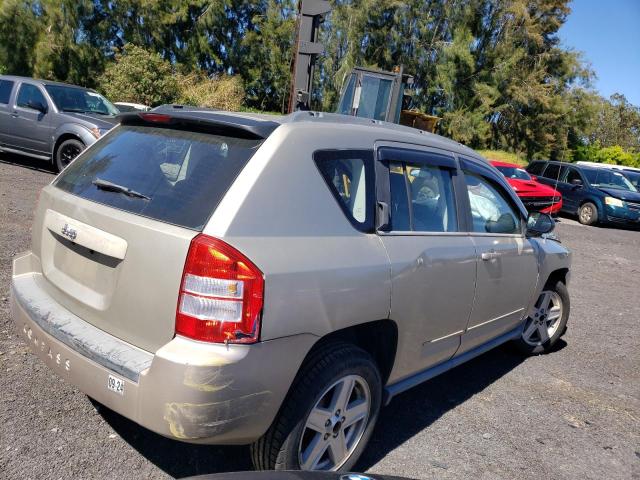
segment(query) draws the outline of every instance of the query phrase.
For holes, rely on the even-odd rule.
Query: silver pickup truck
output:
[[[118,110],[103,96],[92,90],[62,83],[23,77],[1,75],[0,80],[0,150],[29,156],[50,162],[55,169],[60,171],[84,149],[113,127]]]
[[[20,335],[51,369],[99,402],[155,432],[181,441],[210,444],[249,444],[257,469],[350,470],[364,449],[383,407],[396,395],[501,344],[511,341],[526,354],[548,353],[565,331],[570,307],[568,291],[570,252],[549,235],[554,221],[542,213],[529,214],[501,174],[471,149],[436,135],[382,122],[330,114],[302,112],[280,117],[200,111],[170,105],[151,112],[122,114],[119,125],[80,155],[41,193],[34,221],[32,250],[15,258],[11,289],[11,312]]]

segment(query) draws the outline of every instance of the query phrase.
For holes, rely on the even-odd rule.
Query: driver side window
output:
[[[27,108],[32,108],[33,103],[39,103],[44,106],[46,106],[47,102],[38,87],[30,84],[25,83],[20,86],[16,102],[18,107]]]
[[[566,183],[573,184],[574,184],[575,181],[579,181],[580,183],[584,183],[584,181],[581,176],[578,170],[574,168],[571,168],[567,176]]]
[[[516,234],[521,233],[521,220],[519,212],[514,209],[508,199],[507,195],[500,186],[481,176],[468,172],[464,172],[473,221],[473,231],[481,233]]]

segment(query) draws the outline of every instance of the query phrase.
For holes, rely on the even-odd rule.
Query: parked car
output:
[[[472,150],[450,140],[407,127],[334,114],[302,112],[282,117],[200,111],[168,107],[153,112],[120,115],[121,124],[81,155],[41,192],[34,220],[32,250],[15,258],[11,286],[11,314],[22,337],[49,367],[95,400],[161,435],[188,442],[210,444],[249,444],[257,469],[351,470],[370,438],[382,407],[398,394],[509,340],[529,355],[549,352],[565,330],[570,308],[568,289],[570,252],[558,242],[545,236],[555,224],[547,214],[529,214],[501,174]]]
[[[579,221],[585,225],[604,224],[621,224],[635,226],[640,226],[640,194],[637,189],[622,173],[610,169],[552,161],[534,161],[526,168],[531,175],[536,175],[539,181],[552,186],[561,192],[563,199],[562,212],[578,216]]]
[[[538,182],[533,178],[529,174],[524,168],[516,164],[503,162],[493,161],[489,162],[494,166],[504,175],[508,182],[525,206],[529,212],[538,211],[552,215],[556,215],[560,210],[562,206],[562,196],[558,191],[551,187]]]
[[[54,168],[60,171],[83,150],[92,144],[115,125],[115,117],[119,112],[106,98],[93,90],[62,83],[23,77],[0,75],[0,150],[21,154],[51,162]]]
[[[122,114],[123,113],[148,111],[152,108],[143,104],[124,102],[115,102],[114,104]]]
[[[630,167],[619,165],[614,165],[595,162],[579,161],[575,164],[594,167],[601,168],[606,168],[613,169],[623,174],[634,186],[638,190],[640,190],[640,168]]]

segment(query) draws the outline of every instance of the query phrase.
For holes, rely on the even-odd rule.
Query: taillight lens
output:
[[[138,113],[139,117],[148,122],[159,123],[170,123],[172,118],[171,116],[166,114],[150,113]]]
[[[201,234],[192,240],[185,265],[178,303],[176,318],[176,333],[196,340],[225,343],[254,343],[259,339],[260,316],[263,305],[264,280],[262,272],[247,258],[238,251],[221,240]]]

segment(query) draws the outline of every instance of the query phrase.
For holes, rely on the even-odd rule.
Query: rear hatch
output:
[[[227,190],[263,140],[252,133],[219,125],[194,124],[183,120],[168,121],[161,115],[151,115],[150,119],[163,124],[131,121],[119,126],[83,153],[41,194],[34,230],[34,252],[41,259],[44,288],[63,306],[89,323],[139,348],[153,352],[174,337],[176,304],[185,260],[191,240],[204,226]]]

